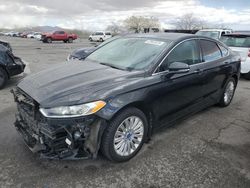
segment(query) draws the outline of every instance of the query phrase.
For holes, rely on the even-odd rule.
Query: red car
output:
[[[73,40],[77,39],[77,35],[75,34],[69,34],[64,31],[56,31],[52,33],[45,33],[42,35],[42,39],[41,39],[45,44],[45,42],[48,43],[52,43],[52,41],[62,41],[66,43],[66,42],[71,43],[73,42]]]

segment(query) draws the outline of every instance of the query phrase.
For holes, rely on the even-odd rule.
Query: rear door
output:
[[[200,42],[200,46],[202,51],[202,63],[200,68],[199,71],[200,76],[203,83],[203,87],[202,91],[204,97],[208,97],[215,102],[217,101],[219,96],[220,96],[220,92],[224,82],[226,79],[231,68],[230,63],[230,58],[228,58],[229,53],[227,49],[221,45],[220,47],[215,41],[202,39],[198,42]]]

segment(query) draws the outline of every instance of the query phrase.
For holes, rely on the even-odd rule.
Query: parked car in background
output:
[[[41,40],[42,38],[42,33],[38,32],[37,31],[34,35],[34,38],[38,40]]]
[[[118,38],[122,37],[120,36],[116,36],[108,39],[104,42],[98,45],[89,47],[82,48],[74,50],[71,54],[70,53],[67,59],[68,61],[73,60],[83,60],[90,54],[97,49]]]
[[[27,36],[27,38],[34,38],[40,40],[42,35],[42,33],[40,32],[31,32],[33,33],[29,33]]]
[[[112,36],[111,32],[99,31],[97,32],[96,32],[90,35],[89,38],[90,41],[97,41],[102,42],[112,37]]]
[[[234,51],[239,53],[241,57],[241,73],[246,79],[250,80],[250,33],[231,33],[233,34],[228,34],[221,37],[221,41],[224,42],[228,47]]]
[[[75,34],[68,34],[67,32],[63,31],[56,31],[52,33],[46,33],[42,34],[42,39],[41,39],[43,42],[50,43],[53,41],[62,41],[66,43],[68,43],[66,42],[70,43],[74,42],[72,41],[77,39],[77,35]]]
[[[0,89],[2,89],[5,85],[8,79],[12,76],[17,75],[23,72],[25,68],[25,65],[22,60],[18,57],[14,56],[12,52],[7,48],[4,46],[0,44]]]
[[[163,34],[158,34],[137,34],[129,35],[116,39],[92,52],[83,63],[71,63],[60,65],[25,78],[21,81],[13,91],[18,111],[15,124],[16,128],[23,136],[24,140],[31,150],[46,158],[63,159],[96,158],[99,150],[110,160],[118,162],[126,161],[134,157],[156,129],[162,126],[168,126],[180,119],[217,103],[223,107],[228,106],[232,101],[240,74],[240,57],[221,42],[210,38],[186,34],[167,33]]]
[[[222,36],[226,34],[229,34],[233,32],[232,30],[224,29],[202,29],[204,30],[200,30],[196,33],[197,35],[209,37],[219,40],[221,37]]]
[[[24,33],[23,31],[20,35],[21,38],[27,38],[27,34],[28,35],[33,32],[29,32],[25,31]]]
[[[6,33],[5,32],[5,36],[17,37],[21,35],[20,34],[19,32],[11,31]]]
[[[0,45],[2,45],[6,47],[7,48],[12,52],[12,48],[9,42],[0,40]]]

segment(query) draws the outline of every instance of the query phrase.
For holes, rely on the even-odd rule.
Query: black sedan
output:
[[[57,66],[24,79],[13,91],[18,110],[17,118],[15,124],[18,131],[22,134],[25,141],[31,150],[39,153],[42,157],[66,159],[96,158],[99,150],[109,159],[117,162],[126,161],[134,157],[157,128],[171,125],[178,120],[213,105],[217,104],[223,107],[228,106],[232,101],[240,73],[240,57],[230,50],[221,42],[208,38],[185,34],[168,34],[129,35],[122,37],[107,44],[91,53],[82,64],[73,63]]]
[[[12,76],[17,75],[23,72],[25,68],[25,65],[19,57],[14,56],[10,49],[0,44],[0,89],[2,89],[6,83],[8,79]]]

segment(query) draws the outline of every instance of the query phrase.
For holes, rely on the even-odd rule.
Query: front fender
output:
[[[117,96],[113,98],[108,99],[107,102],[106,106],[101,110],[98,113],[97,111],[97,115],[104,119],[109,120],[119,111],[126,106],[127,106],[134,103],[145,103],[146,101],[146,88],[145,88],[131,92],[122,94]]]

